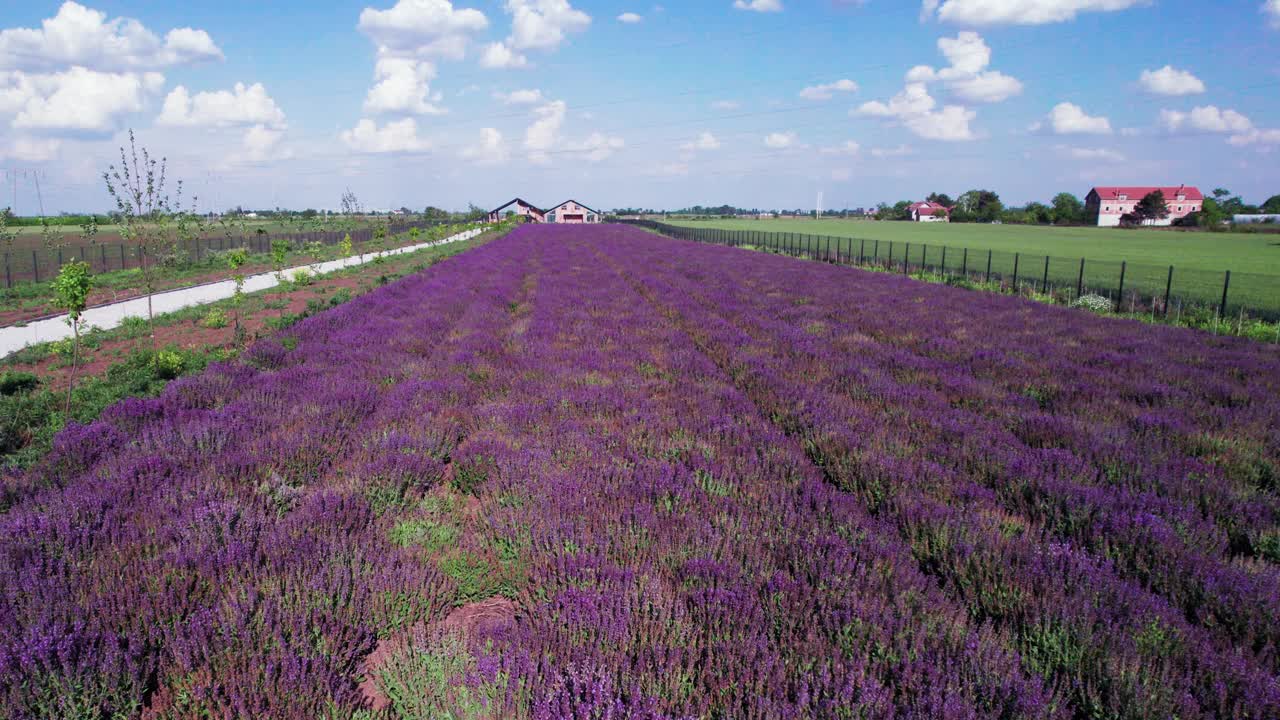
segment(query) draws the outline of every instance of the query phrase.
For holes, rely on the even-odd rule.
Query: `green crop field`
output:
[[[1076,286],[1081,258],[1085,259],[1084,288],[1114,297],[1118,288],[1121,262],[1126,262],[1124,289],[1127,297],[1134,292],[1146,297],[1163,296],[1170,266],[1175,267],[1172,298],[1189,303],[1210,304],[1221,300],[1225,271],[1231,271],[1228,305],[1268,316],[1280,316],[1280,233],[1205,233],[1153,229],[1127,230],[1082,227],[1062,228],[1030,226],[892,222],[841,220],[752,220],[670,221],[671,225],[764,233],[790,233],[847,238],[840,246],[842,255],[864,255],[900,260],[909,249],[912,264],[939,265],[945,246],[947,267],[958,269],[963,261],[969,270],[985,270],[988,250],[992,253],[992,273],[1007,277],[1012,274],[1016,257],[1019,280],[1043,282],[1046,255],[1049,259],[1049,286]]]

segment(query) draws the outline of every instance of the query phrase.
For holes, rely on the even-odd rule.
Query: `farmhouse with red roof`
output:
[[[909,206],[910,220],[916,222],[949,222],[950,208],[935,202],[924,201],[922,202],[917,202]]]
[[[1135,205],[1147,195],[1159,189],[1163,193],[1169,212],[1168,218],[1149,221],[1145,224],[1165,226],[1182,217],[1202,209],[1204,197],[1200,190],[1193,186],[1109,186],[1095,187],[1087,194],[1085,202],[1086,216],[1093,219],[1097,226],[1108,227],[1120,226],[1122,215],[1133,212]]]

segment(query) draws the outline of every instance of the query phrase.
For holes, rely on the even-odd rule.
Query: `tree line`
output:
[[[1074,225],[1091,224],[1095,221],[1086,211],[1084,202],[1070,192],[1057,193],[1048,203],[1033,201],[1019,207],[1005,207],[996,191],[975,188],[954,199],[944,193],[930,193],[925,200],[951,208],[951,222],[993,223],[1049,225]],[[1260,205],[1246,204],[1241,197],[1224,188],[1217,188],[1204,199],[1201,210],[1178,220],[1176,224],[1184,226],[1216,227],[1238,214],[1280,214],[1280,194],[1272,196]],[[1163,193],[1157,190],[1138,201],[1134,212],[1122,219],[1122,224],[1140,225],[1147,221],[1166,218],[1170,215]],[[912,201],[903,200],[891,205],[883,202],[876,206],[875,217],[880,220],[909,220]]]

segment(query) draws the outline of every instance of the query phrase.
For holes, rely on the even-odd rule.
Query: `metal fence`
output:
[[[3,280],[5,289],[21,283],[36,283],[52,280],[65,262],[74,259],[89,262],[94,274],[140,267],[139,257],[134,246],[124,242],[67,244],[59,247],[4,251],[3,257]],[[353,230],[331,230],[278,233],[258,232],[228,235],[222,234],[199,237],[177,243],[175,248],[177,256],[190,262],[200,262],[214,253],[236,248],[246,248],[252,253],[269,253],[272,241],[284,239],[295,248],[313,242],[329,246],[339,244],[347,234],[351,235],[353,246],[368,245],[374,238],[374,228],[361,228]],[[415,229],[423,230],[452,223],[421,221],[388,225],[387,237]]]
[[[1225,271],[1219,272],[1145,264],[1062,257],[813,234],[675,226],[648,220],[628,221],[675,238],[758,249],[834,263],[871,267],[905,273],[934,273],[950,280],[963,280],[974,283],[996,283],[1011,291],[1040,293],[1068,303],[1088,294],[1108,298],[1116,309],[1128,312],[1148,312],[1169,317],[1191,312],[1214,313],[1223,318],[1243,315],[1273,321],[1280,320],[1280,277],[1258,273]]]

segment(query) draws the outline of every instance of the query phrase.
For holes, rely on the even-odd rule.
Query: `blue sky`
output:
[[[16,188],[19,212],[108,208],[100,176],[131,128],[200,198],[201,207],[334,207],[348,187],[370,208],[492,205],[518,195],[545,205],[571,196],[598,208],[732,203],[740,206],[811,208],[820,191],[827,207],[860,206],[982,187],[1018,204],[1066,190],[1083,196],[1093,184],[1190,184],[1227,187],[1258,203],[1280,189],[1280,0],[1199,1],[1163,0],[707,0],[689,3],[591,2],[584,0],[389,0],[342,2],[228,0],[191,7],[148,0],[25,3],[8,7],[0,21],[0,170],[0,199],[7,206]]]

